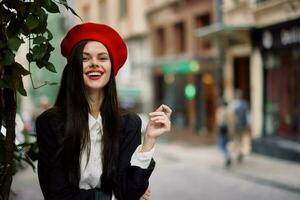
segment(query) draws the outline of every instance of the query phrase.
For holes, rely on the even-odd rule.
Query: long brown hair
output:
[[[88,41],[82,41],[73,48],[71,56],[67,64],[64,69],[58,94],[55,104],[55,106],[62,114],[64,119],[65,125],[63,145],[63,160],[65,169],[68,174],[69,182],[73,185],[78,187],[80,176],[80,157],[81,153],[85,148],[90,149],[90,138],[88,124],[88,114],[90,109],[85,88],[84,86],[82,61],[83,57],[83,50]],[[120,118],[118,101],[114,74],[113,69],[110,78],[104,89],[105,96],[100,109],[103,124],[102,147],[102,155],[98,155],[102,160],[102,164],[101,187],[103,191],[111,192],[116,179],[119,151],[119,142],[120,138],[119,133],[119,122]]]

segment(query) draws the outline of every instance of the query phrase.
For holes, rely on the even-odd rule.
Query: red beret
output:
[[[84,23],[77,25],[70,29],[67,34],[64,38],[61,43],[61,51],[62,55],[68,59],[71,53],[73,47],[79,42],[83,40],[91,40],[98,41],[105,45],[108,50],[113,63],[114,71],[114,75],[117,75],[119,69],[122,67],[126,60],[127,56],[127,48],[125,43],[119,34],[114,29],[109,26],[103,24],[89,23]]]

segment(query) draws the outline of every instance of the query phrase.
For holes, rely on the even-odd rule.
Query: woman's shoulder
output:
[[[52,125],[57,123],[62,122],[62,116],[61,112],[59,112],[57,108],[53,107],[47,110],[42,113],[37,117],[36,122],[37,124],[41,123],[39,124],[51,123]]]
[[[120,128],[121,136],[121,141],[122,147],[126,148],[131,145],[132,142],[135,141],[140,141],[141,132],[141,128],[142,122],[140,117],[135,113],[126,111],[121,113],[121,124]]]
[[[141,121],[142,123],[141,119],[138,114],[126,110],[122,110],[121,115],[121,126],[124,127],[122,126],[129,127],[140,127],[141,125]]]

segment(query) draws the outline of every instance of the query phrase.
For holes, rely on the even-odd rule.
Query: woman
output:
[[[51,199],[59,200],[64,199],[81,200],[94,199],[109,200],[113,199],[124,200],[149,199],[148,180],[154,168],[155,163],[152,158],[156,139],[162,134],[170,130],[170,120],[171,110],[167,105],[162,105],[155,111],[149,114],[150,118],[142,145],[141,146],[141,120],[136,114],[128,113],[119,109],[115,81],[115,77],[127,58],[127,49],[125,43],[117,32],[110,27],[102,24],[85,23],[73,27],[67,34],[61,44],[62,55],[66,57],[68,62],[64,69],[60,87],[54,107],[46,111],[37,118],[36,129],[39,149],[38,172],[41,189],[46,200]]]
[[[224,165],[225,167],[229,167],[231,164],[231,158],[230,153],[228,149],[228,144],[230,137],[230,133],[232,133],[232,127],[233,121],[232,123],[233,117],[230,111],[229,110],[227,102],[223,99],[221,97],[219,104],[219,108],[218,106],[216,117],[217,127],[219,135],[218,142],[219,147],[223,154],[224,158]]]

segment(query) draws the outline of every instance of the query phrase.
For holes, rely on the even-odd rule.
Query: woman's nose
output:
[[[92,67],[99,67],[99,63],[97,59],[95,58],[93,58],[91,64]]]

